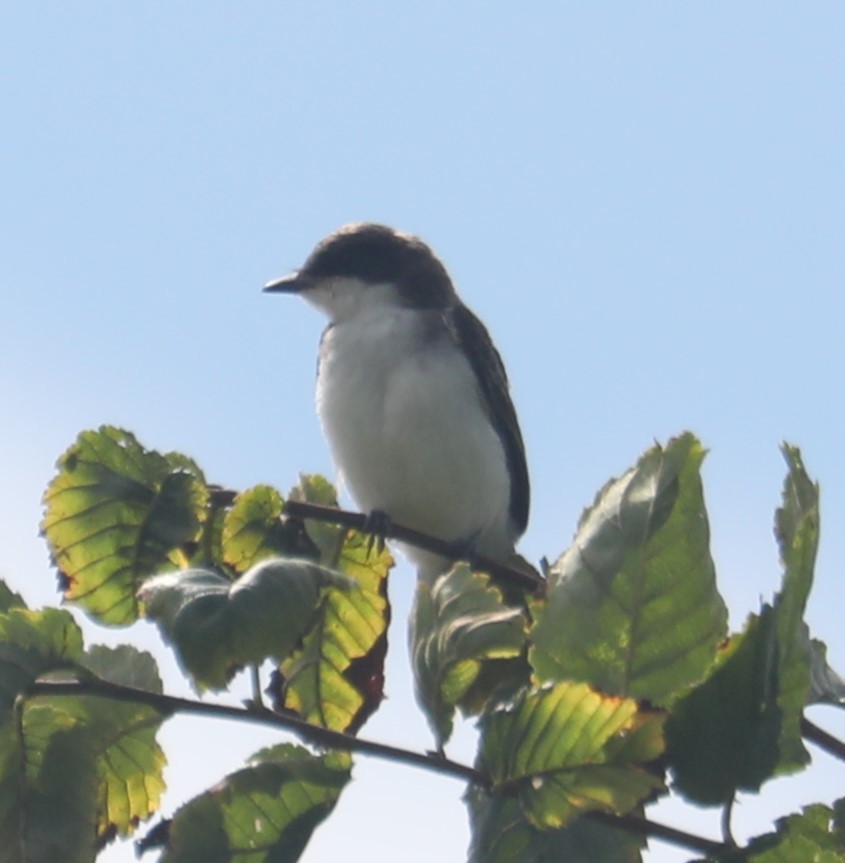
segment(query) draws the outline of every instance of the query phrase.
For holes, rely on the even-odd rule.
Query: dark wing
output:
[[[530,501],[530,487],[524,445],[514,407],[509,395],[508,380],[502,360],[492,341],[484,324],[464,305],[458,304],[452,308],[453,334],[469,360],[479,382],[482,396],[486,404],[487,410],[499,433],[505,451],[507,462],[512,479],[510,503],[510,514],[521,536],[527,525]]]

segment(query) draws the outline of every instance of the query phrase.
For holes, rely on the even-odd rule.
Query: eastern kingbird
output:
[[[341,478],[363,511],[384,513],[392,520],[506,563],[526,526],[529,509],[529,482],[523,442],[503,363],[484,325],[459,299],[444,265],[421,239],[380,224],[347,224],[318,243],[299,271],[267,284],[264,291],[299,294],[330,317],[319,346],[316,400],[319,417]],[[449,566],[443,559],[416,549],[404,549],[424,577],[432,578]]]

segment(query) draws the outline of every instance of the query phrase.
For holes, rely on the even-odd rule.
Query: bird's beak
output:
[[[313,282],[309,279],[296,272],[293,273],[267,283],[263,288],[263,292],[278,293],[300,293],[312,286]]]

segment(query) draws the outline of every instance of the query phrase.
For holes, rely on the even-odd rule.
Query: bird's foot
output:
[[[390,517],[384,510],[376,510],[369,511],[366,517],[363,528],[363,532],[369,534],[367,542],[367,549],[368,557],[375,550],[377,554],[381,554],[384,550],[386,541],[386,536],[390,532],[392,524]]]

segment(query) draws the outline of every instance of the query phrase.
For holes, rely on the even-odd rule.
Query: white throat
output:
[[[517,532],[509,515],[510,479],[503,445],[485,410],[472,366],[453,340],[444,320],[445,312],[413,309],[402,306],[394,285],[367,285],[347,279],[342,284],[329,282],[306,292],[306,298],[329,314],[332,323],[322,337],[317,390],[317,408],[333,457],[349,490],[363,511],[383,510],[395,521],[450,541],[473,543],[479,552],[500,558],[510,553]],[[432,565],[431,557],[408,550],[408,554],[419,564]]]

